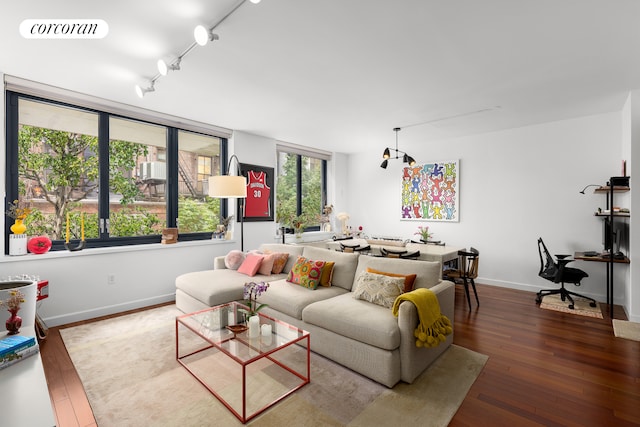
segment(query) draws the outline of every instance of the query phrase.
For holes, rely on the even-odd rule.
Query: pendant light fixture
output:
[[[404,163],[408,163],[410,167],[411,166],[415,166],[416,162],[414,158],[406,153],[398,149],[398,132],[402,129],[397,127],[392,130],[396,133],[395,149],[386,147],[383,153],[383,161],[380,166],[381,168],[386,169],[388,165],[388,159],[400,159],[399,154],[402,153],[403,155],[402,159]],[[395,153],[395,157],[391,157],[391,153],[392,149]]]

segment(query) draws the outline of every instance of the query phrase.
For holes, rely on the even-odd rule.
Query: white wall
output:
[[[634,182],[634,174],[629,172],[634,164],[640,164],[640,91],[634,91],[629,96],[622,111],[623,151],[627,160],[627,170],[630,175],[630,185],[633,190],[640,182],[636,177]],[[630,239],[631,248],[630,253],[631,263],[629,267],[630,273],[625,288],[628,296],[625,307],[630,320],[640,322],[640,287],[635,279],[640,277],[640,236],[633,232],[634,228],[634,224],[640,223],[634,213],[640,212],[640,197],[634,196],[632,191],[628,197],[628,201],[631,212]]]
[[[351,156],[348,167],[349,171],[348,191],[352,226],[363,225],[367,233],[411,238],[418,225],[429,225],[436,238],[452,245],[478,248],[481,254],[479,282],[533,291],[556,286],[538,277],[539,261],[537,250],[537,238],[542,237],[552,253],[573,253],[578,250],[602,250],[602,222],[592,214],[606,203],[604,197],[588,191],[586,195],[578,193],[586,184],[605,184],[609,176],[620,174],[621,150],[621,113],[611,113],[443,141],[428,141],[420,136],[420,127],[403,129],[399,138],[399,148],[410,153],[417,162],[460,159],[460,223],[400,221],[400,204],[401,160],[392,160],[386,170],[379,167],[384,147],[373,147],[368,151]],[[574,265],[590,273],[579,291],[606,302],[606,264],[575,261]],[[619,305],[625,300],[624,272],[616,275],[615,300]],[[616,272],[629,267],[621,265]]]
[[[451,140],[429,141],[421,137],[419,127],[403,129],[399,139],[401,149],[408,151],[419,161],[460,159],[460,223],[448,223],[400,221],[399,217],[401,162],[395,159],[385,171],[379,167],[383,147],[373,147],[367,152],[351,155],[335,154],[329,165],[328,202],[335,205],[335,212],[346,211],[351,215],[350,226],[364,225],[366,233],[410,238],[418,225],[429,224],[436,237],[452,245],[477,247],[481,251],[480,282],[534,291],[551,285],[538,277],[537,237],[542,236],[553,253],[562,253],[601,248],[601,221],[592,214],[599,207],[604,207],[604,197],[590,193],[582,196],[578,191],[588,184],[604,184],[609,176],[620,174],[620,161],[629,151],[632,136],[623,150],[623,116],[622,112],[581,118]],[[180,242],[172,246],[148,245],[139,247],[94,249],[71,254],[59,252],[38,256],[14,257],[0,255],[0,277],[23,273],[36,274],[50,281],[50,297],[41,303],[39,313],[51,326],[126,310],[173,299],[175,277],[185,272],[210,268],[213,257],[240,247],[237,233],[234,242]],[[275,139],[235,131],[230,150],[244,163],[276,167]],[[629,276],[628,266],[616,266],[615,303],[624,305],[633,317],[640,311],[640,296],[626,280]],[[587,271],[592,276],[584,281],[581,292],[605,301],[605,264],[576,262],[577,266]],[[262,242],[275,240],[275,222],[245,223],[245,249],[255,248]],[[5,192],[4,149],[0,153],[0,188]],[[115,285],[107,285],[107,275],[116,275]],[[4,142],[4,119],[0,124],[1,137]],[[632,265],[640,265],[640,257],[633,258],[632,254]],[[4,105],[2,101],[0,115],[4,118]],[[640,136],[636,130],[633,140]]]

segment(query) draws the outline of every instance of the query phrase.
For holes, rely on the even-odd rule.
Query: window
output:
[[[178,214],[180,230],[187,233],[214,231],[219,222],[220,218],[220,204],[218,199],[212,199],[208,197],[208,177],[214,174],[220,174],[220,153],[221,145],[218,138],[179,130],[178,135],[179,148],[178,159],[179,184],[178,188],[179,202]]]
[[[32,209],[25,221],[29,235],[47,234],[54,242],[53,249],[63,249],[66,240],[80,239],[83,230],[88,247],[94,247],[159,242],[163,228],[180,226],[180,240],[188,240],[210,238],[220,219],[221,200],[210,198],[207,193],[208,176],[220,173],[221,155],[226,152],[226,139],[218,136],[174,127],[165,123],[155,123],[23,94],[7,90],[7,172],[6,187],[7,201],[18,200],[19,204]],[[5,226],[8,233],[11,222]]]
[[[289,229],[294,229],[300,226],[305,230],[320,230],[320,217],[326,204],[326,158],[315,157],[312,153],[307,154],[298,150],[293,151],[288,147],[278,147],[278,166],[276,200],[276,214],[278,222]]]

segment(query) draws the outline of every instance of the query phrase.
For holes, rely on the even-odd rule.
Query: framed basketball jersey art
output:
[[[244,212],[243,221],[274,221],[274,216],[273,199],[274,169],[272,168],[240,163],[241,174],[247,179],[247,196],[244,202],[245,206]]]

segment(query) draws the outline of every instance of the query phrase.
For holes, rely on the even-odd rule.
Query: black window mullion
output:
[[[296,159],[296,172],[297,176],[296,183],[296,205],[297,215],[301,215],[303,212],[303,205],[302,200],[303,196],[302,179],[302,156],[297,154]]]
[[[166,186],[166,200],[167,204],[166,208],[167,216],[166,223],[167,227],[178,227],[177,218],[178,220],[178,195],[179,191],[178,184],[178,163],[179,159],[178,148],[178,129],[169,126],[167,136],[167,158],[166,165],[167,169]]]
[[[109,143],[110,138],[109,127],[109,114],[105,113],[100,113],[99,118],[98,140],[99,154],[99,169],[100,173],[99,180],[98,212],[99,222],[99,240],[107,240],[109,237],[108,229],[105,224],[108,224],[110,213],[109,204],[110,200],[109,165]]]
[[[6,214],[9,208],[8,203],[18,199],[18,184],[19,180],[18,171],[18,114],[19,110],[18,106],[19,98],[18,94],[11,92],[7,92],[5,109],[6,115],[5,145],[6,147],[6,196],[4,209],[5,213],[5,254],[9,254],[9,241],[10,227],[14,221]]]
[[[220,175],[224,175],[228,173],[228,162],[229,156],[228,143],[228,139],[222,137],[221,141],[220,154]],[[222,218],[227,218],[229,215],[228,203],[226,203],[226,198],[224,203],[221,198],[221,206],[220,210]],[[237,218],[238,220],[241,218]]]

